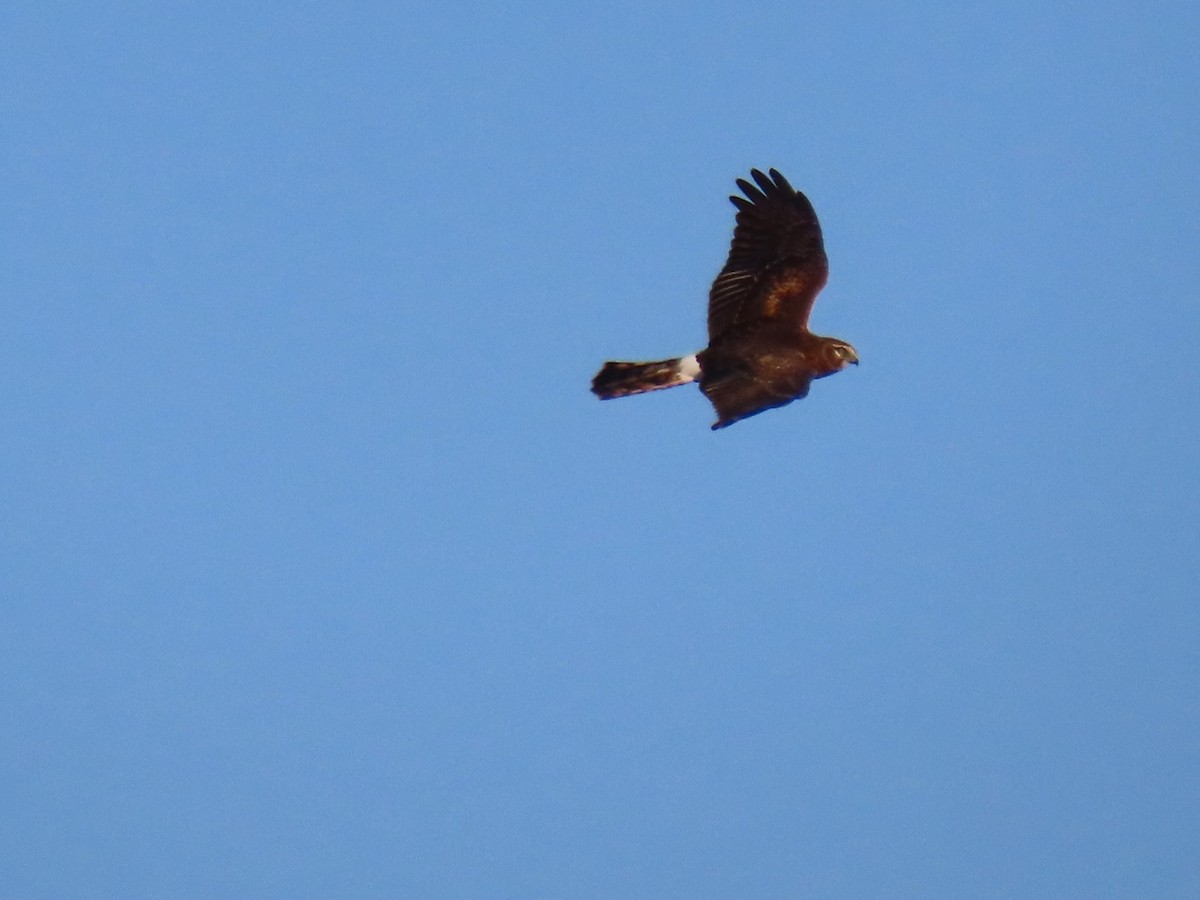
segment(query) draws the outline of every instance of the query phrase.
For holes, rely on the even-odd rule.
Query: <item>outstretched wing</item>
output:
[[[718,415],[718,421],[711,426],[714,431],[761,412],[788,404],[807,395],[812,378],[807,373],[798,371],[786,378],[766,383],[743,370],[732,370],[719,379],[702,382],[701,389],[712,404]]]
[[[758,187],[741,178],[736,182],[746,197],[730,196],[730,200],[737,208],[736,225],[727,262],[711,287],[708,314],[708,327],[710,344],[734,326],[766,319],[793,325],[798,330],[805,330],[815,298],[827,280],[828,266],[820,226],[810,201],[773,168],[767,176],[755,168],[750,172]]]

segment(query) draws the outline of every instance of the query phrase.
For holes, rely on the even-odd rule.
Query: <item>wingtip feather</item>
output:
[[[751,204],[758,204],[766,201],[767,197],[765,193],[757,187],[744,179],[737,179],[736,183],[738,187],[746,196]],[[752,174],[762,175],[756,170],[752,170]]]
[[[769,170],[770,175],[778,189],[786,194],[790,195],[796,193],[795,189],[791,186],[788,180],[774,167]]]

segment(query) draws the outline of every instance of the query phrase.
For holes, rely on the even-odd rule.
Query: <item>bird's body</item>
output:
[[[755,169],[751,173],[758,187],[742,179],[737,182],[746,197],[730,196],[739,213],[728,260],[711,288],[708,315],[709,344],[702,352],[682,358],[645,363],[607,362],[593,380],[592,391],[603,400],[696,382],[719,414],[714,430],[807,395],[811,382],[859,361],[855,349],[846,342],[813,334],[807,327],[810,310],[827,277],[827,264],[819,222],[808,200],[772,168],[768,176]]]

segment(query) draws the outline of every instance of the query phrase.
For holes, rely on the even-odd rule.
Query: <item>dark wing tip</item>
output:
[[[758,168],[751,168],[751,175],[757,183],[764,193],[773,193],[776,187],[772,179],[763,174]],[[772,177],[775,171],[772,169]]]
[[[731,195],[729,200],[741,211],[750,206],[764,202],[771,198],[782,199],[790,199],[797,193],[784,176],[776,168],[770,168],[767,175],[757,168],[752,168],[750,174],[755,183],[740,178],[736,179],[736,184],[746,197]]]
[[[764,175],[759,169],[752,169],[751,173],[755,180],[767,195],[781,199],[786,199],[794,196],[796,192],[784,176],[776,168],[769,168],[769,175]]]
[[[796,193],[795,189],[791,186],[787,179],[775,168],[770,168],[769,173],[775,184],[778,190],[790,195]]]
[[[743,193],[751,204],[757,204],[766,201],[766,194],[757,187],[744,179],[739,178],[736,181],[737,186]]]

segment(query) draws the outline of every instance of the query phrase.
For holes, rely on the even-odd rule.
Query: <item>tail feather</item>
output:
[[[673,387],[695,381],[700,375],[700,367],[695,354],[686,357],[650,362],[606,362],[594,378],[591,389],[600,399],[609,399]]]

